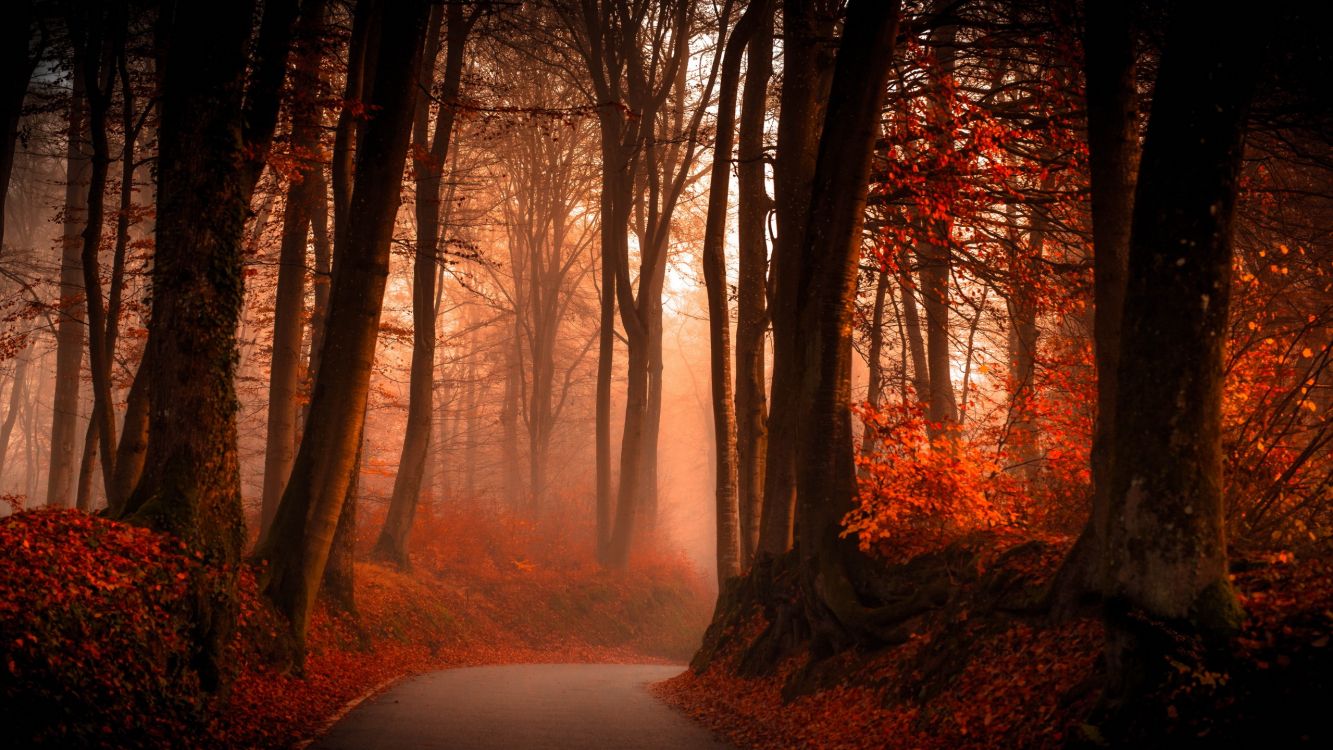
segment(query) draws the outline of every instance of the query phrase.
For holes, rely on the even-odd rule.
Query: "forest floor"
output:
[[[349,705],[408,675],[465,665],[566,662],[681,663],[694,651],[711,613],[712,594],[682,558],[645,555],[624,572],[606,572],[578,553],[577,529],[540,528],[522,521],[478,521],[463,514],[424,517],[415,532],[419,545],[411,574],[373,562],[356,564],[356,615],[319,603],[312,619],[303,676],[276,670],[267,647],[282,624],[264,605],[249,565],[240,570],[240,620],[227,661],[234,678],[225,696],[205,699],[180,665],[188,622],[178,614],[186,583],[199,567],[173,538],[70,511],[28,511],[0,521],[0,653],[0,723],[8,737],[49,746],[180,747],[184,736],[197,748],[297,747],[325,730]]]
[[[765,632],[772,609],[758,606],[733,622],[711,664],[655,686],[659,697],[688,712],[740,748],[1047,748],[1122,745],[1106,737],[1098,717],[1103,629],[1095,610],[1058,623],[1023,605],[1023,591],[1039,592],[1062,558],[1065,544],[992,536],[977,547],[989,552],[971,559],[977,569],[959,574],[960,584],[946,604],[912,619],[905,643],[870,651],[848,651],[821,661],[812,659],[808,642],[788,650],[777,662],[758,669],[747,653]],[[1169,665],[1175,677],[1154,696],[1136,731],[1151,727],[1134,746],[1267,746],[1328,745],[1327,705],[1333,694],[1333,557],[1300,558],[1279,552],[1239,561],[1234,578],[1249,619],[1221,665],[1186,646]]]

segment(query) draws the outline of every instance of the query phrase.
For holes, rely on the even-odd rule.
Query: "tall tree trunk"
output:
[[[651,534],[656,529],[659,507],[658,459],[664,383],[662,286],[664,274],[656,274],[651,288],[645,292],[645,344],[647,351],[647,399],[645,407],[639,470],[636,489],[638,496],[637,503],[643,530]],[[665,241],[659,252],[667,252]]]
[[[105,496],[109,505],[119,508],[121,501],[115,496],[114,463],[117,442],[114,405],[111,400],[111,360],[114,353],[115,334],[110,332],[103,300],[99,257],[101,246],[106,186],[111,158],[107,132],[115,70],[113,62],[122,52],[125,17],[114,10],[109,19],[103,17],[103,8],[75,7],[69,17],[76,44],[83,46],[82,69],[75,74],[84,77],[84,89],[88,99],[89,125],[92,149],[92,161],[81,257],[88,325],[87,335],[93,395],[92,422],[96,425],[97,437],[93,439],[91,428],[85,442],[85,458],[91,458],[92,445],[99,445]],[[85,510],[91,507],[91,492],[80,486],[79,503]],[[123,269],[123,245],[118,241],[121,252]]]
[[[3,248],[5,229],[4,205],[12,170],[23,101],[40,55],[34,55],[30,45],[35,15],[34,0],[15,0],[0,11],[0,16],[3,20],[3,53],[3,78],[0,82],[0,109],[3,113],[4,140],[0,147],[0,248]]]
[[[123,37],[115,40],[114,49],[121,85],[121,120],[123,139],[121,154],[120,201],[116,224],[115,241],[102,346],[110,369],[114,358],[118,339],[121,303],[124,287],[125,261],[129,243],[130,215],[133,205],[136,143],[144,118],[136,119],[133,83],[130,77]],[[77,507],[86,510],[91,509],[91,459],[103,433],[109,433],[114,437],[114,419],[109,430],[104,422],[101,405],[95,401],[93,415],[85,438],[84,463],[80,469]],[[106,496],[108,507],[113,514],[119,514],[129,493],[133,491],[133,484],[123,481],[118,463],[121,458],[121,447],[126,439],[123,434],[113,448],[107,449],[106,454],[114,453],[110,462],[103,460],[103,477],[107,487]],[[124,422],[127,429],[136,427],[135,417],[127,413]],[[147,411],[132,401],[130,406]]]
[[[852,507],[856,494],[850,409],[851,325],[871,156],[897,34],[898,3],[879,0],[853,0],[848,6],[811,193],[810,219],[801,247],[804,293],[798,299],[801,346],[798,353],[801,376],[798,402],[798,531],[802,568],[802,591],[818,648],[877,636],[875,614],[857,594],[857,580],[864,571],[864,559],[854,540],[841,536],[841,520]]]
[[[1249,102],[1256,78],[1255,52],[1266,40],[1255,38],[1248,17],[1192,2],[1172,7],[1137,181],[1128,264],[1125,307],[1118,367],[1108,532],[1105,544],[1108,694],[1113,701],[1134,698],[1161,677],[1171,637],[1160,631],[1163,623],[1207,634],[1227,634],[1240,625],[1241,611],[1228,578],[1223,509],[1221,423],[1223,368],[1232,268],[1231,233]]]
[[[15,356],[16,361],[15,370],[10,393],[8,407],[3,424],[0,428],[0,479],[3,479],[10,442],[20,409],[23,406],[27,388],[27,375],[31,357],[26,347]]]
[[[598,361],[597,366],[595,400],[596,544],[598,560],[604,564],[610,562],[610,546],[613,517],[611,435],[611,389],[614,363],[615,341],[615,279],[614,262],[606,243],[615,233],[604,217],[600,228],[602,247],[599,299]],[[601,217],[611,216],[609,210],[613,203],[609,188],[603,187],[601,201]],[[603,173],[604,181],[609,173],[604,163]]]
[[[873,409],[881,406],[884,386],[883,359],[884,322],[883,317],[889,282],[889,271],[885,268],[881,268],[876,275],[876,287],[869,332],[869,343],[867,355],[868,371],[867,401]],[[865,429],[862,437],[861,452],[868,455],[874,452],[875,442],[873,430]]]
[[[724,248],[733,145],[735,141],[735,113],[742,55],[747,44],[767,14],[767,1],[760,0],[747,7],[726,43],[721,72],[716,135],[710,178],[706,225],[702,251],[702,261],[708,304],[711,388],[714,429],[715,465],[716,558],[719,586],[723,588],[742,572],[742,546],[737,485],[737,429],[731,377],[730,322],[725,252]]]
[[[149,436],[143,474],[126,507],[132,520],[180,536],[208,562],[226,572],[239,560],[243,535],[235,413],[236,327],[243,297],[242,238],[248,201],[241,173],[242,94],[252,7],[244,3],[178,5],[167,29],[169,50],[161,84],[158,173],[158,205],[151,319],[146,361],[151,363]],[[224,572],[214,580],[196,582],[194,666],[205,688],[216,689],[224,679],[220,659],[235,617],[234,573]]]
[[[765,185],[764,134],[768,88],[772,72],[773,36],[773,1],[768,1],[758,28],[747,45],[745,78],[741,98],[738,144],[738,228],[739,272],[737,295],[735,411],[737,422],[738,497],[742,567],[749,568],[758,550],[763,499],[764,466],[768,439],[766,385],[765,339],[768,323],[766,291],[768,270],[767,217],[772,204]]]
[[[303,328],[307,240],[316,203],[324,200],[317,174],[323,168],[314,155],[319,151],[321,110],[314,99],[320,91],[321,51],[318,37],[324,26],[324,0],[307,0],[300,20],[299,49],[293,74],[296,94],[290,102],[292,147],[299,157],[305,159],[289,183],[285,202],[279,254],[269,386],[269,396],[260,523],[261,535],[269,527],[287,481],[296,452],[301,350]]]
[[[777,237],[773,252],[769,294],[774,346],[771,401],[785,406],[770,411],[759,547],[762,554],[778,556],[790,549],[793,543],[797,482],[796,445],[798,434],[795,407],[801,375],[797,362],[800,339],[794,301],[799,298],[803,275],[801,250],[809,216],[810,198],[833,65],[833,50],[825,41],[833,35],[834,18],[824,15],[813,0],[785,0],[783,13],[784,61],[774,178]]]
[[[46,503],[53,507],[71,507],[74,501],[73,490],[76,430],[79,405],[79,379],[84,349],[85,318],[86,306],[79,301],[83,291],[82,250],[82,233],[86,225],[88,186],[92,168],[88,145],[87,103],[84,75],[73,76],[73,89],[68,113],[65,196],[64,200],[59,313],[56,337],[57,343],[54,399],[53,403]],[[82,71],[82,53],[75,50],[75,68]]]
[[[917,248],[923,303],[925,312],[927,367],[929,377],[928,404],[928,418],[932,424],[931,435],[936,435],[958,421],[957,406],[951,376],[949,314],[950,310],[948,296],[950,279],[951,251],[947,245],[924,241],[918,243]]]
[[[380,108],[366,125],[358,150],[354,184],[344,234],[337,238],[326,336],[312,398],[310,416],[288,485],[259,554],[269,560],[260,587],[289,621],[299,664],[303,661],[305,636],[313,601],[324,570],[352,471],[362,427],[388,271],[389,255],[413,115],[427,6],[424,1],[375,3],[371,13],[378,14],[382,38],[395,42],[378,46],[368,103]]]
[[[932,439],[959,422],[958,408],[951,376],[949,291],[951,280],[952,255],[951,222],[915,213],[921,234],[916,245],[926,326],[926,347],[930,386],[928,408]],[[942,154],[954,150],[949,104],[946,100],[948,83],[955,71],[957,26],[949,22],[932,30],[929,41],[937,60],[931,74],[931,92],[928,98],[927,121],[936,136],[931,148]]]
[[[1067,615],[1082,600],[1102,591],[1103,549],[1109,526],[1111,460],[1121,328],[1138,156],[1136,69],[1132,7],[1114,0],[1090,0],[1085,4],[1084,57],[1087,107],[1087,130],[1094,265],[1094,342],[1097,383],[1097,412],[1091,451],[1093,495],[1089,521],[1051,583],[1049,604],[1057,616]]]
[[[1040,333],[1037,323],[1038,301],[1032,278],[1037,274],[1050,228],[1050,221],[1043,207],[1035,207],[1026,246],[1019,241],[1020,232],[1014,230],[1014,241],[1011,245],[1011,270],[1017,281],[1007,293],[1006,306],[1009,318],[1007,350],[1011,386],[1009,416],[1011,442],[1016,450],[1019,474],[1030,479],[1035,476],[1041,456],[1037,419],[1032,402],[1035,392],[1036,362]],[[1046,194],[1054,188],[1054,178],[1048,176],[1042,180],[1039,189]]]
[[[442,10],[435,11],[429,25],[428,52],[423,58],[421,78],[423,90],[431,91],[442,15],[447,16],[447,46],[445,70],[434,132],[426,157],[414,161],[416,191],[417,253],[414,261],[413,290],[414,334],[409,387],[409,410],[405,437],[388,513],[375,547],[375,556],[406,567],[408,560],[407,539],[414,518],[429,455],[433,411],[436,281],[439,251],[442,173],[448,158],[458,95],[460,89],[466,39],[476,15],[465,17],[460,3],[451,2]],[[428,99],[418,103],[414,126],[414,140],[419,150],[427,149]]]
[[[930,393],[930,379],[925,347],[920,318],[916,302],[916,284],[913,280],[909,253],[905,248],[900,255],[898,275],[898,284],[903,307],[903,327],[911,362],[913,390],[918,403],[928,404]]]

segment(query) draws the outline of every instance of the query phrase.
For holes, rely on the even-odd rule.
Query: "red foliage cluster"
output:
[[[858,504],[845,518],[843,536],[856,535],[861,548],[895,559],[904,559],[943,546],[972,531],[1007,523],[1010,514],[992,500],[995,489],[1003,485],[996,480],[1000,468],[991,457],[958,434],[947,435],[932,442],[928,437],[928,423],[919,405],[911,404],[877,409],[864,405],[856,409],[873,437],[870,449],[857,456],[859,485]]]
[[[8,735],[56,746],[84,746],[170,744],[181,724],[203,712],[196,676],[187,663],[191,578],[208,572],[177,540],[139,528],[107,521],[74,511],[42,511],[21,512],[0,522],[0,640],[0,724]]]

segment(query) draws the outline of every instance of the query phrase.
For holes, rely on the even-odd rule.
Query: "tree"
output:
[[[270,525],[291,469],[298,439],[297,426],[302,334],[302,316],[305,298],[306,249],[316,205],[327,200],[321,175],[322,166],[316,158],[319,148],[321,120],[319,105],[315,99],[321,86],[320,66],[322,56],[318,36],[324,29],[324,0],[307,0],[300,19],[300,48],[293,73],[294,95],[290,103],[292,148],[299,165],[289,184],[284,205],[270,370],[268,415],[260,525],[261,534]]]
[[[241,176],[244,79],[252,10],[248,3],[178,6],[166,25],[168,50],[162,80],[159,139],[157,236],[149,343],[151,419],[144,473],[128,504],[132,520],[177,534],[214,565],[224,568],[238,562],[243,538],[236,443],[234,373],[236,353],[235,332],[242,296],[241,239],[248,200]],[[220,656],[235,617],[234,571],[212,583],[198,582],[195,618],[198,622],[194,661],[205,688],[216,689],[224,679]]]
[[[1101,590],[1101,543],[1106,537],[1110,505],[1110,459],[1112,446],[1126,266],[1129,247],[1138,156],[1137,129],[1136,66],[1131,12],[1128,5],[1110,0],[1090,0],[1085,5],[1084,62],[1086,85],[1087,132],[1094,269],[1094,348],[1097,373],[1097,413],[1091,455],[1093,498],[1089,521],[1052,584],[1052,605],[1062,614],[1081,598]]]
[[[763,502],[763,487],[768,438],[768,419],[765,339],[769,321],[767,302],[768,260],[768,216],[772,203],[765,184],[764,126],[768,105],[768,86],[772,71],[774,2],[767,2],[758,29],[747,44],[745,78],[742,92],[736,169],[739,183],[738,212],[739,274],[737,293],[735,410],[737,422],[738,497],[742,566],[749,567],[758,550]]]
[[[1221,422],[1223,362],[1231,285],[1231,229],[1250,102],[1257,77],[1256,53],[1265,40],[1255,40],[1247,16],[1215,12],[1200,2],[1173,7],[1164,44],[1134,198],[1125,299],[1123,311],[1114,416],[1107,533],[1103,543],[1107,623],[1108,693],[1113,701],[1131,699],[1162,676],[1168,628],[1213,635],[1229,633],[1240,624],[1241,611],[1228,578],[1223,521]]]
[[[775,406],[770,413],[759,546],[760,552],[774,558],[793,547],[797,481],[796,445],[798,434],[795,408],[801,374],[799,356],[800,334],[794,301],[800,298],[800,284],[804,273],[802,249],[809,215],[810,197],[833,65],[833,48],[824,41],[832,36],[837,14],[823,4],[807,0],[785,0],[783,7],[784,62],[774,175],[774,193],[777,234],[770,270],[770,310],[774,346],[771,399]]]
[[[843,36],[840,41],[808,201],[809,213],[800,247],[802,276],[795,297],[778,301],[796,306],[801,340],[795,354],[800,375],[796,412],[797,512],[803,598],[816,639],[826,645],[876,638],[884,619],[856,593],[857,578],[865,574],[865,559],[854,542],[841,536],[841,525],[856,496],[850,406],[851,322],[872,153],[898,29],[899,3],[874,0],[853,0],[848,6]]]
[[[359,0],[376,39],[395,42],[369,45],[365,63],[371,73],[362,101],[378,109],[365,125],[356,152],[355,176],[343,231],[336,231],[327,328],[303,439],[274,521],[256,554],[268,560],[260,585],[265,594],[288,619],[299,665],[303,660],[305,635],[314,598],[322,578],[353,470],[362,427],[388,269],[390,243],[392,239],[415,102],[427,7],[425,1],[385,2]]]
[[[417,151],[413,166],[416,194],[417,243],[413,277],[413,340],[407,429],[388,513],[375,547],[376,556],[407,567],[407,540],[418,501],[430,447],[434,381],[436,276],[439,259],[442,175],[449,152],[461,84],[466,40],[481,11],[479,5],[466,15],[458,2],[449,2],[433,19],[421,70],[422,91],[433,91],[435,61],[439,46],[440,15],[445,15],[446,59],[433,135],[428,141],[429,100],[419,101],[415,117],[413,141]]]
[[[80,74],[74,76],[68,114],[66,153],[66,172],[60,281],[60,315],[58,323],[55,386],[51,423],[51,451],[48,472],[46,504],[55,507],[70,507],[73,503],[73,478],[79,382],[85,327],[85,307],[79,298],[83,290],[82,253],[82,237],[86,223],[88,188],[92,165],[88,148],[86,79],[82,72],[82,54],[76,45],[73,64]]]
[[[717,125],[710,179],[707,220],[702,253],[702,262],[708,302],[711,384],[716,464],[717,574],[722,586],[742,572],[742,545],[737,487],[736,417],[731,376],[730,320],[724,242],[733,145],[735,140],[735,112],[742,54],[767,14],[767,3],[761,0],[748,6],[725,43],[720,82]]]
[[[3,208],[13,167],[15,146],[18,138],[18,126],[24,100],[44,44],[38,43],[35,55],[30,41],[35,19],[35,0],[19,0],[6,6],[4,12],[4,77],[0,85],[0,105],[3,109],[3,142],[0,146],[0,248],[3,248],[5,218]]]

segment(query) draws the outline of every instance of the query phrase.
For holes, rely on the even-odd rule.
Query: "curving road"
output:
[[[715,738],[709,731],[657,700],[646,689],[647,684],[680,674],[682,667],[647,665],[576,664],[496,666],[453,669],[407,679],[354,709],[312,746],[319,750],[433,749],[468,750],[581,750],[586,748],[637,750],[727,750],[730,746]]]

